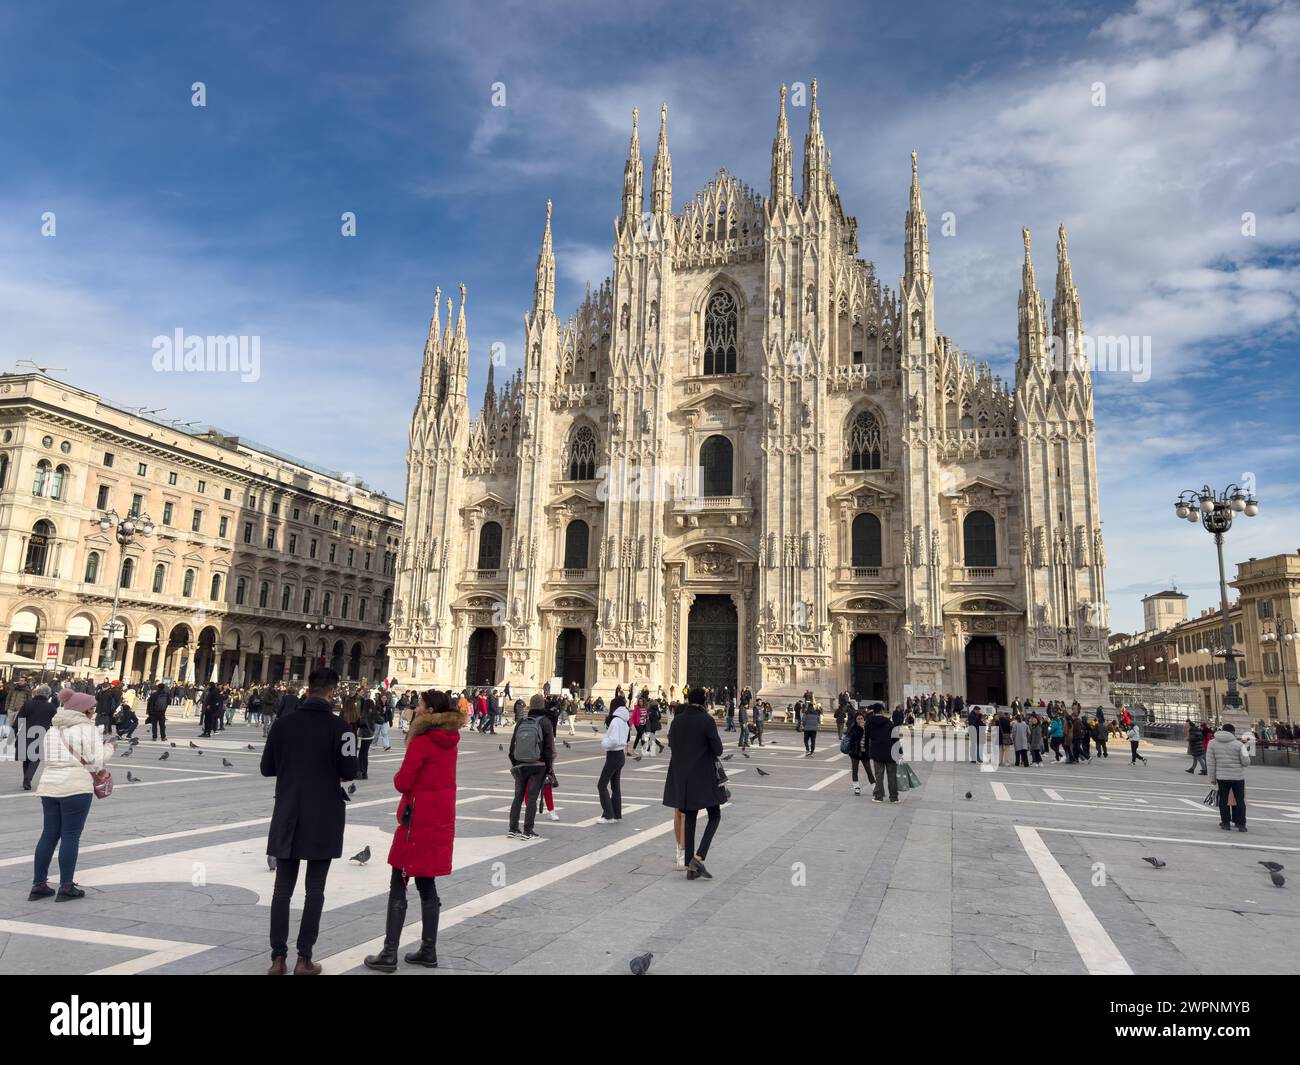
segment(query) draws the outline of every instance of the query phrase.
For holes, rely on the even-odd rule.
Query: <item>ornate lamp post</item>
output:
[[[328,621],[323,608],[320,614],[314,622],[308,622],[305,626],[307,630],[322,633],[335,630],[335,625]],[[310,673],[310,668],[306,671]]]
[[[1289,619],[1278,618],[1273,621],[1273,627],[1262,634],[1261,642],[1277,645],[1281,668],[1286,716],[1288,727],[1291,723],[1286,656],[1286,647],[1288,643],[1294,644],[1300,637],[1297,633],[1295,622]]]
[[[1259,513],[1259,501],[1238,485],[1231,484],[1218,494],[1207,485],[1198,491],[1186,490],[1180,494],[1175,504],[1175,513],[1179,519],[1195,523],[1199,521],[1214,538],[1218,559],[1223,631],[1223,649],[1221,654],[1224,659],[1227,691],[1224,697],[1224,711],[1241,718],[1238,724],[1246,724],[1242,700],[1238,692],[1236,660],[1237,653],[1233,650],[1231,621],[1223,554],[1223,537],[1231,527],[1234,514],[1243,513],[1249,518]]]
[[[134,540],[136,536],[148,537],[154,533],[154,524],[147,515],[140,513],[129,514],[121,518],[114,509],[102,513],[100,518],[95,521],[102,533],[106,534],[113,530],[121,548],[114,588],[114,596],[109,623],[106,627],[106,648],[101,659],[101,667],[111,674],[115,663],[115,639],[118,628],[117,615],[120,596],[122,572],[126,558],[126,549]]]

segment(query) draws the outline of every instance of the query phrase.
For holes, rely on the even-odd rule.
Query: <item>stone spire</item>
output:
[[[640,226],[643,206],[643,168],[640,151],[638,131],[638,110],[633,108],[633,125],[628,158],[625,166],[622,211],[620,217],[620,229],[626,232],[629,225]]]
[[[771,177],[771,197],[774,208],[781,209],[788,208],[793,202],[793,175],[792,150],[787,121],[785,105],[787,90],[783,83],[780,90],[780,104],[777,131],[772,146]]]
[[[1071,266],[1068,254],[1066,228],[1062,222],[1058,230],[1057,253],[1058,264],[1055,294],[1052,305],[1052,317],[1053,333],[1061,347],[1061,351],[1068,356],[1077,352],[1083,331],[1079,293],[1073,283]],[[1066,359],[1066,365],[1070,365],[1072,360]]]
[[[441,291],[439,287],[435,294],[434,314],[431,320],[423,359],[420,394],[422,400],[435,397],[442,360],[440,311]]]
[[[926,215],[922,205],[918,174],[917,154],[914,150],[911,154],[912,172],[909,206],[905,221],[905,259],[903,281],[903,290],[909,292],[918,280],[927,285],[930,279],[928,235]]]
[[[453,338],[447,352],[451,375],[450,394],[463,400],[466,395],[466,389],[468,378],[468,339],[465,313],[466,293],[466,285],[462,282],[459,286],[460,302]],[[451,302],[449,298],[449,322],[450,323]]]
[[[652,171],[652,186],[651,209],[656,227],[660,236],[666,236],[671,226],[672,206],[672,165],[668,147],[667,128],[667,108],[665,102],[661,106],[661,122],[658,143]]]
[[[824,202],[826,194],[825,142],[820,125],[820,118],[817,100],[817,83],[815,79],[811,82],[811,99],[808,130],[804,147],[802,200],[804,208]]]
[[[533,307],[533,316],[553,314],[555,294],[555,263],[553,251],[551,226],[552,202],[548,199],[546,206],[546,222],[541,247],[537,261]]]
[[[1045,356],[1045,334],[1046,307],[1037,287],[1030,249],[1031,234],[1029,228],[1022,228],[1024,247],[1024,261],[1022,271],[1022,284],[1018,305],[1019,331],[1019,355],[1021,363],[1026,365],[1028,361],[1041,362]]]
[[[490,352],[486,387],[484,396],[483,409],[485,415],[496,407],[496,396],[494,384],[494,356]]]

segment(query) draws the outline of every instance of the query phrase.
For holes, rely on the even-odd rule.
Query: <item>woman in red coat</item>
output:
[[[407,734],[407,747],[403,763],[394,778],[394,787],[403,795],[397,810],[398,825],[387,861],[392,868],[385,937],[381,953],[364,958],[365,967],[390,974],[397,969],[397,952],[407,913],[406,882],[414,876],[422,906],[422,940],[419,950],[404,956],[408,964],[437,968],[436,944],[440,905],[434,878],[451,873],[455,823],[457,747],[465,720],[444,692],[431,690],[420,694],[418,707]]]

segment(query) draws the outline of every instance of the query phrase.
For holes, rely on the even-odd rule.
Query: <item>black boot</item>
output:
[[[422,921],[422,937],[419,949],[404,956],[405,963],[431,968],[437,968],[436,946],[440,908],[440,900],[436,898],[426,901],[421,899]]]
[[[397,954],[407,912],[407,901],[406,897],[396,898],[390,897],[388,901],[387,918],[384,942],[379,954],[367,956],[362,960],[365,967],[377,971],[389,973],[395,972],[397,968]]]

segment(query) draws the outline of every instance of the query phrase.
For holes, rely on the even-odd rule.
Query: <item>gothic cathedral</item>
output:
[[[389,650],[399,682],[424,688],[511,682],[525,696],[549,680],[607,695],[617,684],[746,686],[782,705],[808,689],[827,699],[842,689],[895,703],[912,692],[952,692],[981,704],[1040,698],[1104,702],[1107,693],[1106,620],[1091,369],[1076,353],[1084,325],[1061,226],[1051,321],[1037,286],[1027,229],[1019,307],[1019,353],[1014,390],[938,332],[926,220],[913,153],[902,274],[895,293],[858,254],[855,217],[846,216],[830,168],[813,81],[798,198],[783,86],[766,197],[722,169],[695,198],[674,210],[666,108],[662,112],[647,209],[636,111],[614,235],[612,274],[565,320],[555,314],[555,264],[548,204],[521,369],[499,386],[492,368],[478,419],[467,408],[468,344],[464,287],[443,328],[437,296],[410,433],[405,521]]]

